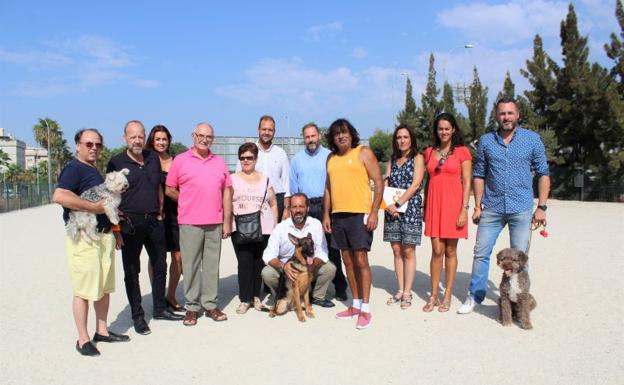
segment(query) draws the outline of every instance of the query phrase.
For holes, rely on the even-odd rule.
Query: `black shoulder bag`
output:
[[[236,227],[236,231],[231,235],[235,244],[239,245],[259,242],[263,242],[263,237],[261,225],[261,211],[267,194],[269,181],[267,176],[267,183],[263,199],[260,205],[260,209],[253,213],[237,215],[234,216]]]

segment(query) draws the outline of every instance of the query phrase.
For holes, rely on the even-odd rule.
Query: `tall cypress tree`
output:
[[[454,100],[453,89],[451,85],[445,80],[443,87],[442,98],[440,102],[440,107],[441,111],[447,112],[453,114],[451,115],[457,116],[457,111],[455,107]]]
[[[512,80],[508,70],[506,74],[503,85],[503,89],[498,93],[496,98],[493,102],[488,121],[487,128],[489,130],[496,130],[498,126],[496,119],[496,102],[504,97],[515,98],[515,85]],[[523,117],[524,115],[521,110],[520,116]]]
[[[469,88],[469,97],[466,104],[468,110],[469,128],[468,132],[465,133],[466,142],[476,143],[479,138],[485,131],[487,100],[488,100],[487,96],[488,88],[483,86],[479,78],[478,71],[475,65],[473,72],[473,81]]]
[[[427,146],[432,143],[433,136],[431,127],[435,118],[441,111],[441,104],[438,100],[439,90],[436,84],[435,58],[432,52],[429,58],[428,77],[425,92],[421,97],[421,107],[418,111],[418,118],[419,122],[416,133],[421,147]]]
[[[611,74],[619,83],[619,92],[624,94],[624,3],[620,0],[616,0],[616,8],[615,13],[620,29],[620,37],[619,39],[615,32],[610,35],[611,40],[610,44],[605,44],[604,47],[608,57],[614,61],[614,66],[611,70]]]
[[[397,120],[400,125],[407,125],[414,128],[417,123],[416,103],[413,97],[413,90],[410,78],[408,76],[406,80],[405,103],[405,108],[399,112],[397,116]]]

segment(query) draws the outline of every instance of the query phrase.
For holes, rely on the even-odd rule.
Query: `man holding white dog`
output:
[[[307,195],[301,193],[295,193],[290,198],[290,218],[279,223],[273,230],[268,241],[268,244],[263,254],[263,259],[266,264],[261,273],[263,281],[271,290],[273,300],[276,299],[280,273],[284,273],[287,279],[294,281],[297,277],[298,271],[288,262],[295,252],[295,245],[289,240],[288,233],[300,238],[311,234],[314,244],[315,253],[311,266],[312,272],[317,270],[316,285],[313,292],[313,304],[324,307],[334,307],[333,303],[325,298],[328,287],[336,272],[336,267],[328,258],[327,244],[322,225],[320,221],[308,215],[309,208]]]
[[[549,167],[546,158],[544,146],[538,134],[518,126],[519,112],[516,100],[505,97],[496,102],[496,118],[500,129],[484,134],[479,140],[473,172],[474,180],[473,184],[475,203],[473,222],[478,225],[469,293],[468,297],[456,313],[468,314],[485,299],[487,289],[490,255],[500,233],[507,224],[509,228],[511,247],[527,253],[532,223],[543,226],[546,222],[546,204],[550,189]],[[537,208],[533,211],[533,175],[538,175],[538,199]]]
[[[63,206],[63,219],[67,223],[70,210],[86,211],[97,214],[97,234],[99,238],[90,243],[83,239],[73,240],[68,234],[66,241],[69,268],[73,289],[73,299],[72,306],[74,319],[78,332],[76,348],[79,353],[86,356],[97,356],[101,354],[91,341],[87,328],[89,301],[93,301],[96,315],[96,331],[93,338],[93,342],[125,342],[130,340],[128,336],[115,333],[107,329],[107,318],[109,306],[109,296],[115,289],[115,240],[110,222],[104,213],[104,200],[93,202],[80,198],[81,193],[105,181],[95,166],[103,146],[103,138],[96,129],[82,129],[75,134],[76,156],[62,171],[52,198],[54,202]]]

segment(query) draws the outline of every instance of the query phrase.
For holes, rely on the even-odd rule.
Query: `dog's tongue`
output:
[[[313,257],[307,257],[306,260],[308,265],[312,265],[313,261]]]
[[[512,275],[512,270],[506,270],[504,271],[505,275],[510,276]]]

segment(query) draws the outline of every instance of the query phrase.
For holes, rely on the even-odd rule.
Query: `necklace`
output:
[[[435,150],[439,153],[440,157],[445,159],[449,157],[453,152],[453,150],[452,148],[450,149],[446,152],[440,151],[442,150],[438,147],[436,147]]]

